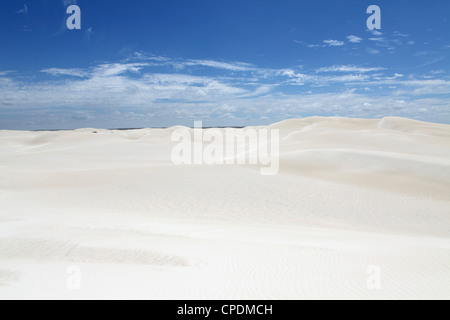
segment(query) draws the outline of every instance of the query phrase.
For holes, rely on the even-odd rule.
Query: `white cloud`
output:
[[[431,53],[427,51],[421,51],[419,52],[418,52],[414,55],[417,57],[427,56]]]
[[[371,48],[368,48],[366,49],[368,53],[374,55],[382,53],[379,51],[379,50]]]
[[[316,70],[317,73],[330,72],[345,72],[350,73],[354,72],[365,73],[383,70],[385,68],[375,67],[361,67],[350,65],[346,65],[342,66],[336,66],[326,67],[320,68]]]
[[[145,84],[164,85],[206,85],[212,81],[214,81],[211,78],[194,76],[182,74],[144,74],[143,80]]]
[[[249,71],[254,71],[257,69],[252,64],[240,62],[227,62],[211,60],[193,59],[173,59],[166,57],[150,55],[146,53],[140,52],[135,52],[131,58],[127,59],[127,61],[131,61],[136,60],[141,62],[147,60],[156,62],[156,64],[146,64],[150,65],[171,66],[177,70],[181,70],[187,67],[191,67],[196,66],[233,71],[240,71],[244,72]]]
[[[379,31],[375,30],[367,30],[370,32],[374,35],[376,36],[380,36],[384,34],[383,33]]]
[[[189,61],[184,63],[185,66],[202,66],[220,69],[235,71],[250,71],[255,69],[250,64],[242,63],[237,62],[233,63],[220,62],[211,60],[191,60]]]
[[[323,79],[327,82],[331,82],[342,83],[348,84],[356,82],[363,82],[369,79],[370,77],[366,75],[359,74],[355,75],[349,74],[350,75],[336,76],[332,76],[326,77]]]
[[[134,52],[130,57],[125,60],[126,62],[135,60],[142,61],[147,61],[145,60],[160,62],[167,62],[171,61],[171,59],[167,57],[162,56],[158,56],[144,52]]]
[[[370,41],[385,42],[386,40],[386,39],[382,37],[377,37],[379,38],[369,38]]]
[[[359,37],[354,35],[351,35],[346,38],[350,41],[348,42],[354,43],[358,43],[362,41],[363,41],[363,39]]]
[[[89,27],[85,29],[85,35],[87,40],[89,41],[91,38],[91,37],[94,33],[93,28],[91,27]]]
[[[10,71],[0,71],[0,76],[5,76],[14,72]]]
[[[420,86],[426,85],[427,86],[442,86],[440,85],[450,86],[450,81],[448,81],[440,79],[437,79],[433,80],[409,80],[404,82],[403,84],[407,85]]]
[[[343,46],[346,44],[342,41],[336,40],[324,40],[323,42],[329,46],[334,47],[338,47]]]
[[[394,36],[403,37],[409,37],[409,35],[405,34],[402,33],[398,31],[394,31]]]
[[[28,7],[25,3],[23,7],[23,8],[17,11],[16,13],[19,14],[23,14],[28,15]]]
[[[373,78],[376,80],[384,81],[395,80],[401,78],[402,78],[405,76],[402,74],[395,73],[394,75],[389,77],[390,76],[378,76]]]
[[[111,64],[103,64],[94,69],[94,73],[93,71],[94,76],[105,77],[114,76],[123,74],[127,72],[131,72],[135,73],[139,72],[142,68],[148,65],[149,64],[143,63],[130,63],[126,64],[120,63],[115,63]]]
[[[41,70],[41,72],[49,74],[55,76],[63,76],[86,77],[90,76],[95,77],[107,77],[120,75],[129,72],[137,73],[144,67],[149,64],[143,63],[129,63],[125,64],[121,63],[114,63],[112,64],[102,64],[92,69],[80,69],[74,68],[70,69],[58,68],[50,68]]]
[[[415,114],[415,109],[424,108],[422,95],[430,95],[450,92],[450,82],[443,79],[426,80],[391,72],[376,73],[385,68],[350,65],[337,65],[308,70],[301,67],[274,69],[263,68],[238,62],[224,62],[209,60],[176,59],[142,56],[140,61],[135,54],[134,59],[116,63],[105,63],[85,69],[71,69],[51,68],[40,70],[55,77],[50,80],[31,80],[16,73],[0,71],[0,128],[5,122],[5,110],[24,110],[27,118],[35,123],[48,123],[51,114],[56,126],[64,122],[76,121],[83,123],[90,121],[119,121],[120,126],[129,126],[121,121],[146,121],[150,119],[159,119],[159,125],[176,124],[194,117],[202,119],[217,119],[221,114],[231,113],[238,122],[242,114],[243,124],[249,124],[245,117],[257,119],[264,117],[271,119],[294,117],[304,114],[335,114],[368,117],[380,114],[406,116]],[[448,99],[435,97],[433,107],[426,105],[438,120],[443,117],[443,112],[448,109]],[[207,76],[197,66],[211,68]],[[129,122],[138,126],[151,125],[146,122]],[[181,64],[185,67],[174,72],[174,64]],[[441,70],[437,70],[435,75],[446,74]],[[394,112],[390,107],[397,106]],[[403,105],[397,102],[404,100]]]
[[[87,71],[80,69],[70,69],[54,68],[50,68],[48,69],[44,69],[40,71],[54,76],[70,76],[81,77],[85,77],[89,74]]]

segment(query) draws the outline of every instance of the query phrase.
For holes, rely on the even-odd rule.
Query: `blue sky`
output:
[[[191,125],[201,119],[206,126],[269,124],[283,119],[318,115],[372,118],[398,116],[450,124],[450,45],[449,24],[450,0],[416,1],[367,1],[361,0],[331,1],[191,0],[136,0],[120,1],[74,0],[2,0],[0,7],[0,129],[46,129],[92,127],[107,128]],[[381,8],[382,30],[368,31],[366,24],[368,6],[373,4]],[[81,8],[81,30],[68,30],[66,8],[74,3]]]

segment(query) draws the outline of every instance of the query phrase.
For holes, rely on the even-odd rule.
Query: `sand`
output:
[[[280,130],[280,173],[263,177],[255,165],[173,165],[171,159],[171,133],[177,128],[116,131],[94,129],[48,132],[0,131],[0,299],[440,299],[450,299],[450,126],[396,118],[377,120],[315,117],[281,122],[268,127]]]

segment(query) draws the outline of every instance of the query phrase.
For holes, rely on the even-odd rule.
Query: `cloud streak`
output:
[[[41,72],[46,73],[53,76],[65,76],[82,77],[86,77],[89,73],[84,70],[80,69],[71,69],[53,68],[47,68],[49,69],[45,69],[41,70]]]
[[[360,67],[352,65],[342,65],[344,66],[339,66],[323,67],[316,70],[317,73],[334,72],[343,72],[350,73],[348,72],[365,73],[379,71],[384,70],[384,68],[378,67]]]
[[[21,14],[28,15],[28,6],[25,4],[24,4],[22,9],[21,9],[16,12],[17,14]]]
[[[324,40],[323,42],[327,45],[331,47],[340,47],[345,45],[345,42],[337,40]]]
[[[347,37],[348,41],[352,43],[361,43],[359,42],[363,41],[363,39],[359,37],[354,35],[351,35]]]
[[[427,120],[450,122],[449,101],[450,83],[442,70],[425,75],[401,74],[379,66],[338,65],[321,67],[309,70],[302,67],[294,68],[263,68],[250,64],[239,62],[169,58],[138,53],[120,62],[103,63],[87,68],[47,68],[34,75],[24,77],[20,72],[0,71],[0,128],[36,128],[90,126],[108,127],[127,126],[160,126],[180,124],[187,124],[195,118],[204,120],[212,125],[228,124],[243,125],[272,122],[286,118],[310,115],[333,115],[367,117],[380,117],[390,115],[405,116]],[[423,114],[424,109],[433,110],[433,114]],[[424,103],[433,102],[432,108]],[[433,79],[423,78],[432,75]]]

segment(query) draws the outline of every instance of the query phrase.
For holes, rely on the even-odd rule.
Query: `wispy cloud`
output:
[[[89,27],[85,29],[85,35],[87,40],[90,41],[91,38],[94,33],[93,28],[91,27]]]
[[[190,60],[184,63],[185,66],[201,66],[213,68],[220,69],[235,71],[248,71],[255,70],[255,68],[253,68],[251,64],[237,62],[233,63],[220,62],[211,60]]]
[[[366,30],[370,33],[371,33],[376,36],[382,36],[383,34],[382,32],[375,30]]]
[[[323,42],[327,45],[331,47],[337,47],[344,46],[345,44],[345,42],[337,40],[324,40]]]
[[[228,62],[212,60],[190,59],[172,59],[167,57],[150,55],[142,52],[135,52],[132,57],[127,59],[129,61],[138,60],[136,61],[141,61],[145,60],[152,61],[154,65],[167,66],[169,65],[178,70],[181,70],[188,67],[202,67],[215,69],[219,69],[231,71],[255,71],[259,70],[251,64],[242,62]]]
[[[117,76],[128,72],[137,73],[144,67],[148,65],[145,63],[113,63],[111,64],[102,64],[95,68],[92,74],[95,77],[106,77]]]
[[[363,39],[359,37],[354,35],[351,35],[347,37],[348,41],[352,43],[361,43],[359,42],[363,41]]]
[[[22,8],[20,10],[16,11],[17,14],[21,14],[28,15],[28,7],[25,3]]]
[[[382,53],[378,50],[373,48],[367,48],[366,50],[369,54],[376,55]]]
[[[5,76],[14,72],[10,71],[0,71],[0,76]]]
[[[359,74],[347,74],[349,75],[335,76],[328,76],[321,79],[321,82],[332,82],[341,83],[352,84],[356,82],[363,82],[371,78],[367,75]]]
[[[369,38],[370,41],[383,42],[387,41],[386,40],[386,39],[382,37],[377,37],[379,38]]]
[[[393,35],[398,37],[402,37],[406,38],[410,36],[409,35],[402,33],[398,31],[394,31]]]
[[[378,67],[360,67],[352,65],[345,65],[343,66],[339,66],[323,67],[316,70],[317,73],[332,72],[343,72],[350,73],[354,72],[359,73],[365,73],[379,71],[384,70],[384,68]]]
[[[370,54],[393,53],[399,46],[406,45],[413,45],[416,43],[414,40],[408,39],[410,36],[399,32],[395,32],[389,35],[385,35],[381,32],[377,30],[367,30],[371,36],[366,39],[370,41],[375,48],[366,48],[366,52]],[[295,43],[301,44],[308,48],[315,49],[329,47],[342,47],[347,44],[351,44],[353,50],[358,49],[360,44],[365,40],[363,38],[355,35],[350,35],[346,37],[346,41],[331,39],[325,40],[319,44],[309,43],[298,40],[294,40]],[[354,54],[354,50],[353,52],[350,54]]]
[[[307,115],[331,115],[373,117],[380,115],[421,116],[419,109],[430,108],[423,105],[424,99],[433,99],[433,117],[440,121],[448,116],[448,100],[439,96],[450,91],[450,82],[446,80],[444,71],[435,70],[433,79],[411,75],[397,73],[385,68],[376,66],[341,65],[327,66],[311,69],[303,67],[287,68],[263,68],[242,62],[186,59],[152,56],[142,52],[120,62],[103,63],[82,69],[47,68],[40,71],[47,77],[37,75],[24,77],[19,73],[0,71],[0,126],[6,126],[9,114],[25,111],[26,124],[46,129],[51,121],[56,128],[65,123],[69,126],[102,124],[102,126],[133,126],[187,124],[194,118],[212,121],[216,124],[233,119],[235,124],[247,124],[251,121],[259,122],[261,118],[271,122],[285,118]],[[175,70],[176,64],[184,67]]]
[[[325,47],[325,45],[311,44],[307,44],[307,47],[310,48],[316,48]]]
[[[71,69],[53,68],[47,68],[49,69],[44,69],[40,71],[54,76],[68,76],[81,77],[85,77],[89,74],[87,71],[80,69]]]

